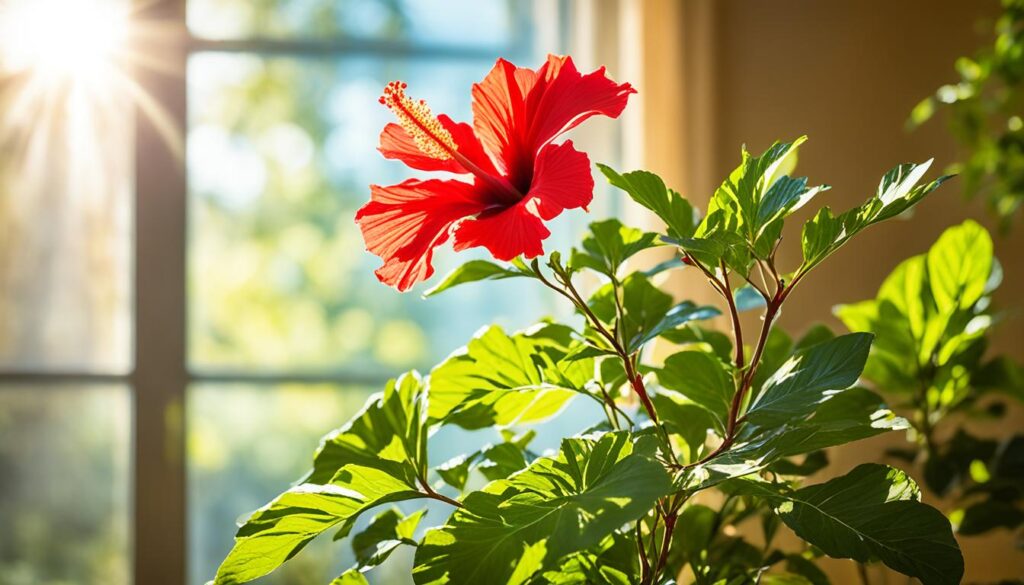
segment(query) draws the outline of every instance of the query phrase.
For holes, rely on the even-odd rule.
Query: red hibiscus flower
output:
[[[594,114],[618,117],[634,89],[628,84],[616,84],[605,75],[603,68],[586,75],[579,73],[570,57],[551,56],[538,70],[517,67],[501,58],[482,82],[472,87],[473,125],[457,123],[444,115],[434,116],[424,101],[414,101],[405,94],[406,83],[390,82],[379,100],[394,112],[399,122],[387,124],[381,135],[379,149],[386,158],[398,159],[414,169],[465,174],[465,180],[410,179],[393,186],[371,185],[371,200],[355,215],[368,250],[385,261],[375,274],[384,283],[404,291],[433,274],[432,251],[452,237],[455,251],[483,245],[496,259],[507,261],[519,255],[533,257],[543,254],[542,241],[551,234],[544,224],[566,209],[586,208],[592,199],[594,186],[588,156],[574,148],[570,140],[556,145],[552,141]]]

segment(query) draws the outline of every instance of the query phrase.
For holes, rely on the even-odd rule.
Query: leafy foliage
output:
[[[993,243],[987,231],[972,220],[946,230],[927,253],[903,261],[883,283],[875,299],[838,307],[836,313],[851,330],[872,332],[876,338],[864,374],[873,385],[900,401],[913,425],[913,448],[892,453],[905,461],[921,460],[923,484],[938,496],[953,496],[957,504],[950,517],[958,521],[960,534],[976,534],[999,528],[1015,529],[1024,525],[1024,472],[1012,471],[1008,461],[1021,460],[1020,446],[1024,441],[1020,435],[998,442],[974,437],[956,421],[963,415],[974,418],[994,418],[1002,412],[1001,400],[1022,401],[1022,368],[1005,357],[987,357],[987,333],[998,320],[991,307],[991,296],[1001,281],[1001,270],[993,255]],[[937,427],[958,425],[953,433],[938,432]]]
[[[507,581],[514,575],[523,582],[534,573],[567,555],[595,546],[618,528],[646,514],[659,498],[668,494],[672,488],[670,477],[662,465],[654,460],[653,443],[639,443],[634,449],[633,438],[626,432],[605,434],[597,439],[582,438],[565,440],[558,456],[541,458],[507,480],[499,480],[468,496],[446,525],[428,532],[418,550],[414,575],[416,583],[476,583],[483,578]]]
[[[949,112],[949,129],[962,148],[964,158],[950,169],[962,176],[965,192],[969,196],[983,195],[990,210],[1003,221],[1004,227],[1009,226],[1024,200],[1024,121],[1021,116],[1024,93],[1024,0],[1002,0],[1003,13],[995,22],[992,44],[979,49],[973,56],[960,57],[954,64],[959,78],[956,82],[942,86],[935,93],[918,104],[911,112],[909,125],[915,127],[923,124],[941,109]]]
[[[799,536],[833,557],[849,557],[864,563],[876,556],[890,567],[928,583],[958,584],[963,576],[963,558],[948,527],[948,521],[935,509],[920,503],[920,495],[916,484],[905,473],[882,465],[864,464],[845,475],[821,484],[794,490],[774,484],[749,480],[739,481],[739,492],[760,496],[769,501],[785,523]]]
[[[477,281],[523,278],[554,291],[577,311],[574,324],[546,322],[516,333],[488,326],[423,378],[411,373],[394,382],[347,425],[324,438],[308,477],[249,518],[239,531],[235,548],[218,573],[217,584],[241,583],[272,571],[317,535],[333,527],[337,538],[351,537],[356,564],[336,582],[357,584],[399,546],[415,546],[413,577],[417,584],[493,582],[536,585],[669,583],[687,567],[699,583],[828,583],[813,561],[822,554],[865,562],[876,558],[928,585],[952,583],[963,570],[947,519],[917,500],[917,488],[901,471],[870,465],[823,484],[805,486],[806,477],[827,464],[824,449],[911,425],[888,408],[877,394],[858,385],[874,335],[859,332],[837,337],[820,326],[795,341],[774,327],[777,315],[797,284],[821,261],[868,226],[907,210],[942,181],[919,184],[928,165],[900,165],[884,177],[877,193],[863,205],[834,218],[826,209],[804,226],[804,262],[788,277],[774,263],[786,218],[824,188],[790,176],[802,139],[776,144],[757,157],[743,150],[741,164],[716,192],[704,216],[651,172],[601,169],[610,182],[662,219],[665,233],[645,232],[612,219],[594,223],[578,248],[527,263],[518,259],[504,265],[474,260],[455,270],[427,295]],[[576,396],[599,404],[605,416],[580,435],[563,439],[557,452],[534,453],[534,432],[524,428],[556,416]],[[962,312],[979,293],[975,279],[989,269],[936,253],[931,270],[963,277],[934,280],[942,288],[935,305]],[[468,447],[459,456],[432,468],[426,457],[428,437],[442,427],[498,430],[501,441]],[[675,299],[656,285],[652,277],[667,268],[698,269],[721,298],[721,307]],[[395,501],[440,501],[455,510],[433,527],[419,528],[424,512],[386,507],[357,531],[362,513]],[[637,253],[656,246],[669,246],[675,257],[651,270],[635,270]],[[746,521],[759,522],[766,544],[756,546],[727,528]],[[783,522],[806,541],[799,551],[772,545]],[[739,311],[763,311],[760,330],[745,338]],[[694,502],[694,494],[719,489],[725,502],[716,509]],[[732,326],[732,336],[703,327],[701,321],[725,314]],[[659,339],[674,346],[662,361],[650,362],[648,348]],[[979,508],[969,517],[975,526],[989,522],[993,511]],[[982,245],[977,237],[958,241]]]

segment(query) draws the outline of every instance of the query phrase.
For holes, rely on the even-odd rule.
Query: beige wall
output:
[[[684,92],[655,92],[644,101],[648,145],[674,144],[668,133],[683,132],[685,145],[669,156],[665,150],[644,153],[648,167],[678,181],[692,200],[706,200],[719,181],[738,163],[741,143],[758,153],[774,141],[808,134],[811,140],[803,147],[798,172],[834,188],[819,199],[839,211],[860,203],[872,193],[881,175],[896,163],[936,158],[936,173],[952,160],[956,152],[941,120],[911,134],[903,129],[907,114],[917,102],[941,84],[953,79],[952,63],[957,56],[971,52],[982,41],[974,22],[995,10],[996,0],[680,0],[682,9],[663,13],[660,0],[648,3],[648,55],[680,47],[685,57],[671,56],[660,72],[655,62],[645,66],[645,81],[658,74],[683,79]],[[905,257],[925,251],[943,229],[970,216],[991,225],[978,204],[965,203],[954,180],[921,205],[911,221],[893,221],[868,230],[812,274],[792,298],[780,324],[794,334],[820,319],[840,327],[830,314],[833,305],[872,297],[884,276]],[[968,559],[967,583],[1024,575],[1024,553],[1014,549],[1011,536],[1004,531],[993,538],[962,540]],[[1006,280],[996,300],[1000,305],[1024,308],[1024,260],[1018,253],[1024,240],[1024,225],[1010,238],[997,238],[997,252],[1006,269]],[[884,443],[902,440],[895,435],[843,450],[835,456],[831,472],[842,472],[859,462],[879,459]],[[818,206],[812,204],[791,221],[780,255],[782,266],[792,270],[800,261],[798,225]],[[1001,348],[1023,359],[1024,326],[1019,318],[1003,326],[999,338]],[[832,565],[837,583],[857,582],[851,562]],[[680,18],[677,38],[659,37],[666,17]],[[1019,413],[1001,429],[986,430],[1003,432],[1019,429],[1024,420]],[[672,119],[672,110],[684,107],[683,120]],[[703,296],[692,288],[687,296]]]

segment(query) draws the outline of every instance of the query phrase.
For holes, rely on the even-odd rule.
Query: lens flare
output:
[[[136,127],[150,123],[162,136],[171,152],[182,155],[181,124],[161,106],[163,95],[151,95],[139,81],[170,77],[184,83],[183,42],[185,34],[179,22],[154,9],[152,0],[0,0],[0,334],[30,349],[50,346],[53,339],[82,339],[67,332],[71,321],[53,316],[69,314],[59,307],[92,307],[85,315],[125,315],[111,309],[131,296],[125,255],[130,254],[131,206],[135,183]],[[118,332],[130,330],[122,321],[84,316],[80,324],[96,339],[123,339]]]
[[[25,73],[57,79],[72,79],[88,83],[100,81],[102,77],[109,74],[126,42],[129,17],[125,3],[112,0],[8,0],[0,6],[0,61],[8,73]]]

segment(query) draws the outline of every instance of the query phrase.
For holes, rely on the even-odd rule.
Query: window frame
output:
[[[265,387],[281,383],[322,384],[366,384],[367,380],[343,374],[291,372],[202,371],[189,369],[187,345],[188,307],[188,182],[183,143],[167,143],[167,125],[176,137],[187,136],[187,69],[190,56],[201,53],[241,53],[302,59],[331,58],[359,54],[424,59],[456,58],[469,60],[493,57],[497,47],[478,48],[348,39],[272,39],[216,40],[193,37],[187,27],[186,0],[138,0],[137,21],[157,24],[166,33],[152,39],[138,39],[139,53],[160,55],[164,66],[159,70],[140,68],[133,72],[136,81],[168,117],[159,125],[139,111],[136,124],[134,216],[134,366],[129,375],[110,378],[129,383],[133,398],[132,469],[132,559],[134,584],[185,585],[188,576],[187,427],[185,402],[190,385],[213,382],[245,383]],[[511,57],[532,50],[531,2],[515,2],[515,27],[523,36],[501,51]],[[556,10],[564,11],[565,0],[556,0]]]
[[[337,38],[216,40],[193,37],[188,30],[186,0],[128,0],[133,3],[132,19],[144,33],[130,39],[132,53],[159,56],[159,67],[133,66],[130,73],[139,90],[153,102],[134,106],[133,184],[130,246],[130,295],[131,355],[127,371],[0,369],[0,383],[28,384],[42,389],[51,384],[113,384],[125,387],[131,403],[128,557],[132,582],[139,585],[186,585],[188,576],[187,424],[185,407],[189,386],[202,383],[245,383],[268,388],[279,383],[361,385],[386,381],[337,373],[214,371],[190,370],[188,360],[188,217],[189,193],[184,144],[188,129],[188,60],[197,53],[241,53],[301,59],[333,58],[358,54],[415,59],[491,59],[497,51],[512,59],[533,52],[535,42],[532,21],[539,7],[530,2],[514,2],[517,36],[512,45],[481,48]],[[547,9],[557,22],[558,34],[567,35],[568,0],[554,0]],[[156,119],[149,115],[155,110],[162,114]]]

